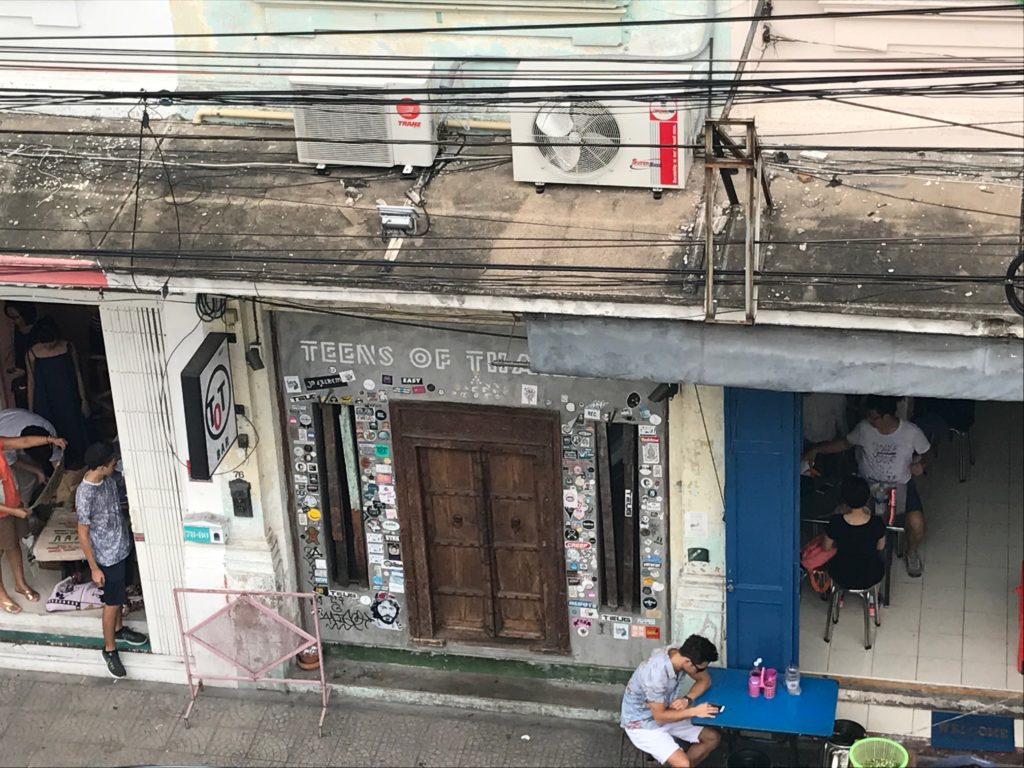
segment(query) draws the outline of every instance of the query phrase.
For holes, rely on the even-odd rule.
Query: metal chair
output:
[[[856,590],[847,589],[838,585],[833,581],[831,595],[824,636],[824,642],[830,643],[834,624],[838,623],[840,611],[845,595],[857,595],[863,600],[864,612],[864,646],[866,650],[870,650],[873,644],[871,634],[872,614],[876,629],[881,625],[879,591],[880,583],[869,588]]]
[[[975,456],[971,439],[969,428],[963,429],[950,427],[949,431],[951,438],[957,443],[958,453],[958,461],[959,481],[964,482],[968,479],[969,473],[969,468],[975,464]]]
[[[636,748],[634,744],[629,739],[624,729],[622,729],[620,740],[619,759],[617,765],[621,768],[633,768],[638,765],[644,768],[648,766],[658,766],[657,762],[651,755]],[[627,755],[629,758],[629,763],[625,762]]]

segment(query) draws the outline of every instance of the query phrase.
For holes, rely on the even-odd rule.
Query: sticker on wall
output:
[[[592,421],[600,421],[602,418],[602,413],[600,408],[591,408],[589,407],[584,409],[584,419]]]
[[[650,425],[638,425],[638,434],[641,436],[657,436],[657,431],[655,427]]]
[[[521,384],[521,401],[523,405],[532,406],[537,406],[539,397],[538,388],[538,385],[527,384]]]
[[[307,512],[308,519],[314,522],[319,522],[322,516],[321,510],[315,507],[311,507]]]
[[[661,629],[656,626],[646,626],[645,631],[646,639],[655,640],[661,640]]]
[[[301,384],[298,376],[284,376],[285,391],[289,394],[296,394],[301,392]]]
[[[657,414],[651,414],[649,420],[651,425],[657,426],[662,423],[662,417]]]
[[[648,610],[653,610],[657,608],[659,602],[654,598],[649,596],[643,598],[642,603],[643,607]]]
[[[657,442],[643,442],[641,445],[641,462],[644,464],[656,464],[660,463],[660,444]]]
[[[307,391],[331,389],[347,385],[346,381],[338,374],[330,374],[303,378],[303,382]]]
[[[636,392],[632,392],[627,396],[626,403],[629,408],[635,408],[640,405],[641,400],[641,396]]]
[[[631,637],[636,638],[642,639],[645,637],[645,633],[646,627],[641,625],[633,624],[630,628],[630,633]]]
[[[620,623],[615,623],[612,627],[612,635],[614,640],[627,640],[629,637],[629,625]]]
[[[377,593],[376,599],[372,602],[371,609],[371,614],[374,619],[374,625],[380,629],[395,630],[401,629],[398,621],[401,609],[399,603],[395,600],[387,593]]]

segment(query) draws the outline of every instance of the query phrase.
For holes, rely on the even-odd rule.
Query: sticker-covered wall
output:
[[[500,503],[461,490],[452,454],[428,461],[415,472],[397,462],[394,409],[429,402],[444,415],[448,403],[453,415],[473,413],[472,429],[487,433],[487,419],[522,408],[559,424],[559,457],[552,478],[560,478],[560,494],[551,494],[552,515],[537,514],[538,537],[564,551],[564,569],[526,568],[537,574],[557,572],[557,591],[541,586],[536,592],[558,596],[558,605],[545,607],[567,625],[572,658],[583,663],[630,667],[668,639],[669,616],[665,403],[649,400],[654,384],[541,375],[531,372],[524,338],[487,329],[450,329],[308,313],[276,313],[275,320],[291,467],[294,524],[300,547],[300,586],[321,594],[320,613],[326,640],[377,645],[405,646],[424,634],[423,624],[410,625],[409,612],[446,611],[445,620],[457,628],[478,622],[485,637],[466,647],[485,656],[536,649],[513,635],[529,636],[522,621],[530,616],[522,575],[513,573],[498,550],[516,550],[516,542],[498,544],[496,530],[530,531],[522,507],[511,506],[507,492]],[[413,546],[407,510],[398,507],[409,494],[423,493],[421,535],[432,540]],[[479,546],[487,549],[478,559],[492,562],[481,585],[467,579],[466,548]],[[469,497],[469,506],[452,514],[450,506]],[[439,452],[463,446],[438,439]],[[416,551],[437,562],[410,563]],[[407,570],[429,584],[407,583]],[[500,628],[514,619],[520,622],[503,634]],[[490,507],[486,514],[473,512],[473,505]],[[480,469],[475,473],[481,485],[489,483]],[[424,479],[425,465],[438,477]]]

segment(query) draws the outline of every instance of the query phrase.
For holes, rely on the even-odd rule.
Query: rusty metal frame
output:
[[[317,610],[317,595],[313,593],[254,591],[219,589],[175,588],[173,594],[190,698],[184,717],[185,727],[189,728],[189,719],[198,697],[203,688],[203,680],[212,680],[242,682],[265,682],[277,684],[298,684],[309,685],[312,681],[307,679],[267,676],[270,671],[302,651],[315,647],[320,655],[319,682],[322,708],[318,724],[318,734],[322,738],[330,691],[326,684],[319,616]],[[304,641],[297,650],[291,650],[257,670],[249,670],[225,653],[196,636],[196,632],[227,612],[240,601],[249,604],[268,618],[292,630]],[[181,596],[190,594],[221,595],[225,596],[225,605],[191,627],[186,627]],[[314,629],[314,635],[284,618],[255,598],[294,598],[307,605]],[[193,667],[194,660],[188,642],[193,642],[239,669],[243,669],[249,674],[237,675],[202,674]]]
[[[717,305],[714,297],[715,279],[714,254],[714,210],[717,172],[733,169],[745,171],[746,181],[744,193],[746,220],[744,243],[744,319],[741,323],[751,325],[755,323],[758,300],[758,287],[754,278],[760,268],[760,239],[762,199],[771,207],[771,197],[764,174],[760,148],[753,119],[707,118],[704,125],[705,173],[705,291],[704,308],[706,322],[723,322],[717,318]],[[745,131],[745,147],[738,147],[721,128],[740,125]],[[728,148],[734,157],[724,158],[715,156],[716,141]]]

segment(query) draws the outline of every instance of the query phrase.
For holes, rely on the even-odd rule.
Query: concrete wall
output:
[[[177,32],[221,33],[249,30],[358,30],[426,28],[429,33],[400,35],[366,34],[335,36],[326,34],[268,38],[179,39],[179,49],[200,50],[213,54],[228,51],[258,51],[264,72],[258,76],[247,71],[213,76],[183,75],[182,86],[287,88],[288,74],[327,75],[341,67],[367,66],[377,70],[387,62],[366,64],[348,59],[363,57],[415,56],[437,58],[438,76],[454,76],[453,86],[503,88],[509,83],[501,74],[516,69],[515,58],[574,56],[618,56],[681,59],[703,56],[713,25],[703,23],[648,27],[577,28],[514,32],[448,33],[447,28],[470,26],[610,22],[629,20],[700,19],[715,12],[716,0],[588,0],[560,3],[553,0],[509,0],[503,3],[443,0],[412,4],[394,0],[327,2],[323,0],[179,0],[171,5]],[[508,115],[508,107],[451,108],[452,117],[502,117]],[[286,54],[315,54],[346,57],[300,61],[286,58]],[[514,60],[464,64],[460,60],[481,56],[508,57]],[[559,80],[559,66],[552,63],[548,80]],[[430,61],[403,64],[420,69],[431,67]],[[719,51],[729,50],[724,38],[717,41]],[[714,31],[720,37],[729,34],[726,27]],[[214,59],[210,63],[228,63],[229,59]]]
[[[764,47],[758,31],[747,70],[748,77],[798,77],[848,69],[920,67],[891,60],[906,57],[1020,56],[1022,45],[1022,10],[983,14],[970,12],[972,7],[985,4],[982,0],[922,4],[929,6],[960,6],[964,13],[924,16],[768,21],[772,34],[788,39]],[[734,106],[732,117],[755,117],[761,140],[767,143],[804,143],[852,146],[879,145],[902,147],[935,146],[1020,147],[1020,138],[965,128],[947,126],[914,117],[877,111],[876,107],[968,124],[982,122],[989,128],[1019,135],[1024,124],[1019,95],[1002,97],[964,97],[890,96],[858,99],[849,105],[819,99]],[[894,0],[774,0],[773,15],[911,9],[914,4]],[[746,33],[737,26],[732,35],[732,57],[739,59]],[[749,15],[756,4],[752,1],[733,5],[733,14]],[[792,63],[786,59],[815,58],[826,62]],[[946,63],[937,61],[923,66],[943,67]],[[923,84],[943,81],[909,81]],[[869,58],[867,63],[851,60]]]
[[[325,636],[330,640],[372,645],[409,646],[410,636],[404,621],[407,597],[405,564],[411,557],[400,499],[406,470],[393,462],[390,403],[403,400],[539,409],[559,414],[562,427],[560,476],[566,529],[578,530],[578,540],[564,540],[567,606],[561,608],[568,619],[573,661],[619,667],[633,666],[667,639],[671,583],[667,553],[666,404],[650,402],[651,383],[547,376],[532,373],[525,344],[513,324],[449,330],[435,327],[440,322],[409,319],[402,324],[307,313],[280,313],[276,316],[281,381],[288,425],[285,438],[266,436],[282,442],[289,455],[296,504],[286,523],[301,540],[298,588],[322,592],[321,615]],[[607,421],[638,424],[640,485],[633,507],[639,521],[642,576],[650,578],[648,604],[632,612],[602,605],[603,576],[597,557],[596,523],[598,518],[594,428]],[[323,468],[307,469],[321,460],[304,447],[317,441],[310,404],[322,398],[354,408],[359,457],[374,456],[359,471],[369,559],[370,589],[332,585],[328,576],[329,548],[321,545],[329,535],[319,510]],[[372,614],[374,602],[384,599],[398,608],[398,621],[384,623]],[[495,649],[463,648],[465,653],[512,656],[522,652],[496,645]],[[322,389],[310,379],[338,375],[351,382]],[[379,555],[385,543],[398,545],[401,551]]]
[[[174,47],[172,41],[165,39],[80,40],[73,39],[81,35],[166,34],[172,33],[171,0],[6,0],[0,4],[0,35],[6,45],[69,48],[157,51]],[[5,56],[22,66],[0,70],[0,87],[34,89],[114,89],[130,91],[175,90],[178,76],[172,72],[137,71],[150,70],[161,64],[174,65],[174,59],[141,58],[86,51],[58,56],[41,50],[38,54],[27,53],[11,54]],[[89,116],[124,117],[136,99],[131,99],[120,104],[107,106],[52,103],[38,110],[50,113]],[[12,37],[65,36],[72,39],[17,42]],[[173,109],[163,108],[158,113],[165,116],[173,114]]]
[[[669,412],[670,442],[669,466],[672,525],[670,532],[670,560],[672,564],[672,643],[678,644],[691,634],[701,634],[715,643],[725,663],[725,540],[724,505],[725,462],[724,451],[724,388],[682,384],[678,394],[672,399]]]

